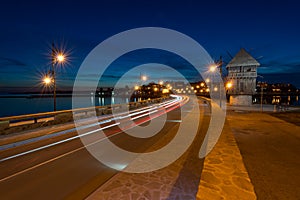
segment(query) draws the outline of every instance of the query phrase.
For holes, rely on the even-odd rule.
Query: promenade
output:
[[[146,174],[134,174],[120,173],[111,179],[88,197],[88,199],[145,199],[149,200],[164,199],[197,199],[201,200],[238,199],[246,200],[257,199],[295,199],[299,199],[300,195],[300,190],[297,188],[300,183],[300,171],[298,167],[300,163],[299,157],[300,153],[299,147],[300,143],[300,127],[284,121],[270,115],[273,111],[273,105],[264,105],[264,113],[260,113],[260,105],[254,105],[250,107],[228,106],[226,121],[221,137],[211,153],[205,158],[198,162],[193,158],[189,159],[190,165],[177,164],[183,161],[179,159],[173,167],[168,167],[160,171]],[[196,167],[190,167],[199,165],[200,161],[201,168],[197,169],[201,172],[198,189],[195,197],[195,182],[197,176],[186,172]],[[296,108],[290,108],[290,110],[296,110]],[[183,173],[185,177],[178,175]]]
[[[104,180],[101,186],[97,186],[100,172],[88,176],[87,171],[81,175],[82,185],[76,185],[68,193],[65,189],[64,198],[69,199],[105,199],[139,200],[176,199],[181,200],[197,199],[201,200],[226,199],[243,199],[247,200],[254,199],[300,199],[300,191],[298,187],[300,183],[300,161],[299,157],[300,153],[299,147],[300,143],[300,127],[295,124],[277,118],[273,111],[273,106],[264,105],[264,112],[260,112],[260,105],[254,105],[250,107],[228,106],[225,124],[221,136],[213,150],[203,159],[198,159],[198,153],[206,132],[210,118],[209,107],[203,101],[199,103],[202,108],[199,132],[193,145],[174,163],[160,170],[148,173],[132,174],[121,172],[109,172],[108,178]],[[152,151],[160,148],[171,140],[176,133],[178,123],[170,119],[168,129],[163,136],[152,145],[148,147],[146,151]],[[1,138],[0,142],[7,143],[14,140],[19,141],[20,134],[12,137],[6,136]],[[69,123],[61,126],[57,125],[52,127],[50,132],[55,132],[73,125]],[[55,167],[54,162],[51,167],[66,173],[70,173],[60,167],[69,165],[65,162]],[[90,162],[94,164],[89,166],[90,170],[99,165],[86,155],[81,158],[89,158],[85,163]],[[44,183],[44,192],[48,192],[47,188],[56,187],[57,181],[52,184]],[[28,131],[23,137],[30,136],[30,132],[37,135],[39,131]],[[282,112],[279,117],[288,116],[292,113]],[[92,180],[92,184],[82,184],[86,181]],[[53,181],[56,173],[54,170],[51,176]],[[79,166],[77,174],[81,171],[83,165]],[[45,151],[45,156],[38,159],[51,155]],[[76,170],[73,165],[71,172]],[[289,110],[296,110],[296,108],[289,108]],[[27,184],[26,188],[30,188],[30,184]],[[73,146],[80,145],[75,142]],[[41,131],[47,129],[42,127]],[[74,175],[70,174],[69,179]],[[174,117],[178,116],[174,112]],[[77,165],[81,163],[79,159]]]
[[[239,112],[229,112],[227,115],[228,124],[237,142],[240,151],[243,158],[243,162],[247,170],[258,199],[270,200],[279,199],[284,199],[295,200],[300,199],[300,192],[299,188],[300,182],[300,155],[300,129],[297,119],[291,120],[289,116],[300,117],[299,113],[288,113],[290,112],[281,113]],[[275,116],[280,116],[280,119]]]

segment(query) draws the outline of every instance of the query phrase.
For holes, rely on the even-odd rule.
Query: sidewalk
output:
[[[99,199],[146,200],[175,199],[182,200],[197,199],[201,200],[234,199],[248,200],[255,199],[300,199],[300,193],[299,187],[300,181],[300,161],[299,157],[300,153],[300,127],[277,118],[266,113],[254,112],[238,112],[228,111],[227,118],[221,137],[211,153],[203,160],[199,163],[193,159],[189,160],[190,165],[188,169],[182,159],[175,165],[166,167],[162,170],[146,174],[133,174],[119,173],[91,195],[88,199]],[[195,172],[188,173],[192,166],[197,166],[201,177],[198,183],[198,191],[195,196]],[[178,197],[173,195],[178,193]]]
[[[279,199],[300,200],[300,191],[299,187],[300,183],[300,125],[296,126],[297,119],[293,120],[290,120],[291,123],[284,121],[284,114],[286,118],[290,118],[291,115],[298,118],[300,114],[294,115],[294,113],[285,112],[281,113],[280,119],[269,114],[257,112],[240,113],[234,112],[228,112],[227,117],[231,131],[233,132],[243,159],[244,164],[248,172],[255,189],[258,199],[270,200]]]
[[[167,199],[171,200],[175,199],[182,200],[180,199],[186,200],[195,199],[197,194],[201,171],[204,159],[199,159],[198,154],[203,138],[199,131],[193,143],[183,155],[170,165],[161,169],[155,171],[144,173],[130,173],[120,172],[110,179],[87,198],[89,200],[152,200]],[[178,130],[178,123],[173,125],[171,129],[156,143],[149,148],[146,152],[151,152],[161,148],[170,142],[176,134]],[[186,116],[193,119],[185,121],[192,127],[195,123],[195,115],[200,113],[189,112]],[[204,128],[205,124],[201,127]]]
[[[227,110],[242,111],[247,111],[262,112],[260,111],[267,112],[279,112],[284,111],[299,110],[300,108],[298,107],[293,107],[277,108],[276,105],[268,104],[263,104],[261,109],[261,105],[259,104],[253,104],[249,106],[236,106],[228,104],[227,105]]]
[[[91,200],[113,200],[117,199],[128,200],[161,200],[165,199],[172,200],[186,200],[199,199],[203,200],[224,199],[243,199],[247,200],[256,199],[253,186],[251,182],[247,171],[244,165],[243,160],[231,130],[226,120],[222,134],[217,144],[210,154],[204,159],[198,159],[198,153],[204,137],[198,136],[198,142],[186,153],[174,163],[160,170],[151,173],[135,174],[120,172],[99,188],[86,199]],[[202,130],[206,130],[203,126]],[[211,116],[205,116],[209,118]],[[165,140],[166,138],[161,139]]]
[[[236,199],[245,200],[252,200],[256,199],[254,188],[249,177],[249,175],[244,165],[243,159],[241,155],[235,139],[229,125],[228,120],[226,120],[222,133],[217,143],[212,151],[208,155],[205,160],[198,191],[197,195],[197,199],[202,200],[211,200],[228,199],[232,200]]]

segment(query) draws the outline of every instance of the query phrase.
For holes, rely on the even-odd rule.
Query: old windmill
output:
[[[244,48],[241,48],[239,52],[235,56],[227,65],[226,67],[228,71],[227,81],[231,83],[232,87],[228,88],[228,93],[230,96],[230,104],[235,105],[252,105],[252,95],[255,94],[256,83],[257,73],[257,69],[260,65],[257,60],[252,57]]]

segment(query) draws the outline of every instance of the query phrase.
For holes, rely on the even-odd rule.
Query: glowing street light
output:
[[[222,100],[221,102],[222,95],[222,91],[221,87],[223,86],[224,88],[224,85],[221,85],[221,81],[219,84],[219,88],[216,85],[213,89],[212,86],[213,81],[214,83],[214,79],[212,79],[211,86],[211,90],[214,90],[212,91],[217,92],[219,90],[219,97],[220,103],[219,101],[220,108],[222,105]],[[215,74],[217,69],[218,69],[218,65],[214,64],[210,66],[209,69],[209,70],[212,74],[211,75]],[[208,83],[211,81],[208,79],[206,79],[206,83]]]
[[[164,94],[169,93],[169,89],[163,89],[162,92]]]
[[[142,75],[141,78],[142,81],[147,81],[147,76],[146,75]]]
[[[61,63],[65,61],[65,55],[64,55],[60,53],[60,55],[59,53],[56,57],[57,62]]]
[[[46,76],[43,78],[43,83],[46,85],[50,85],[52,81],[52,79],[50,77]]]
[[[226,84],[226,88],[230,89],[232,86],[232,82],[229,82]]]
[[[136,85],[134,88],[135,90],[139,90],[139,86]]]
[[[52,44],[52,54],[51,52],[52,62],[51,74],[53,85],[53,101],[54,111],[56,111],[56,74],[55,65],[62,64],[67,61],[66,55],[62,51],[58,51],[57,47],[56,49],[53,42]],[[44,83],[46,84],[45,80]]]
[[[217,66],[216,65],[212,65],[209,67],[209,71],[214,72],[216,71]]]

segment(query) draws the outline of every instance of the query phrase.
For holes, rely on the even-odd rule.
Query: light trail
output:
[[[144,117],[148,115],[152,114],[156,112],[158,112],[158,110],[153,110],[155,111],[152,111],[148,113],[143,114],[135,117],[131,118],[131,120],[135,120],[139,118]]]
[[[108,116],[102,117],[98,117],[98,120],[103,120],[99,122],[86,125],[78,126],[75,128],[70,129],[57,132],[50,134],[24,140],[13,143],[7,144],[0,146],[0,151],[20,146],[34,142],[51,138],[57,136],[65,134],[79,130],[85,129],[111,122],[117,120],[123,119],[126,118],[155,109],[156,108],[163,107],[164,105],[168,105],[173,102],[175,101],[173,100],[168,100],[170,101],[163,102],[157,105],[152,105],[148,107],[144,108],[134,109],[136,110],[129,111],[130,115],[124,115],[128,113],[125,112],[116,114],[115,117]],[[83,119],[84,122],[87,122],[87,119]]]
[[[116,133],[102,138],[84,146],[65,153],[45,161],[37,164],[28,168],[22,170],[6,177],[0,179],[0,182],[2,182],[21,174],[46,164],[59,159],[63,157],[71,154],[86,148],[88,146],[90,146],[109,138],[117,135],[124,132],[124,131],[120,131]],[[107,129],[120,124],[121,123],[116,123],[101,128],[96,130],[90,131],[86,133],[70,138],[60,141],[41,147],[31,150],[17,154],[16,155],[1,159],[0,162],[1,162],[21,156],[37,151],[66,142],[81,137],[94,133],[101,130]],[[186,100],[182,102],[184,103],[178,103],[177,101],[177,105],[165,111],[157,116],[153,117],[155,118],[165,113],[175,109],[183,105],[187,102],[188,102],[188,98],[184,98]],[[147,121],[149,120],[147,120],[137,124],[138,125]],[[132,126],[127,129],[127,130],[132,128],[136,126]],[[176,120],[176,122],[181,122],[180,120]],[[159,110],[154,110],[156,111],[152,111],[152,112],[156,112]],[[150,106],[153,107],[158,107],[156,106]],[[166,104],[165,101],[164,104]],[[151,113],[146,113],[149,114]]]
[[[167,109],[169,110],[163,112],[162,114],[168,112],[175,109],[180,106],[180,101],[186,99],[176,95],[172,95],[177,99],[168,101],[158,104],[159,105],[150,106],[146,108],[137,109],[129,112],[131,114],[125,113],[129,115],[124,115],[124,113],[121,113],[117,114],[117,117],[113,117],[108,119],[105,117],[102,119],[107,119],[96,123],[81,126],[77,128],[74,128],[59,132],[50,135],[42,136],[37,139],[33,138],[33,139],[26,140],[28,144],[29,143],[34,141],[38,141],[44,139],[48,139],[48,138],[68,133],[79,129],[80,130],[89,128],[107,123],[121,119],[128,118],[132,116],[136,116],[130,119],[135,120],[146,116],[155,113],[159,111],[159,109],[165,108],[165,109],[173,106],[175,107],[172,109]],[[119,122],[94,130],[90,131],[86,133],[75,136],[56,142],[40,147],[11,156],[0,159],[0,162],[2,162],[18,157],[31,153],[51,147],[60,144],[76,139],[82,137],[95,133],[99,131],[107,129],[120,124],[120,122]],[[22,145],[26,144],[27,143],[23,141],[21,141],[16,143],[0,146],[0,150],[2,150]],[[147,120],[148,121],[152,119]]]
[[[38,151],[44,149],[60,144],[66,142],[82,137],[99,131],[102,130],[104,130],[120,124],[121,123],[114,123],[116,124],[109,125],[92,131],[72,137],[56,142],[40,147],[27,151],[4,158],[0,160],[0,162],[1,162],[15,158],[21,156]]]

